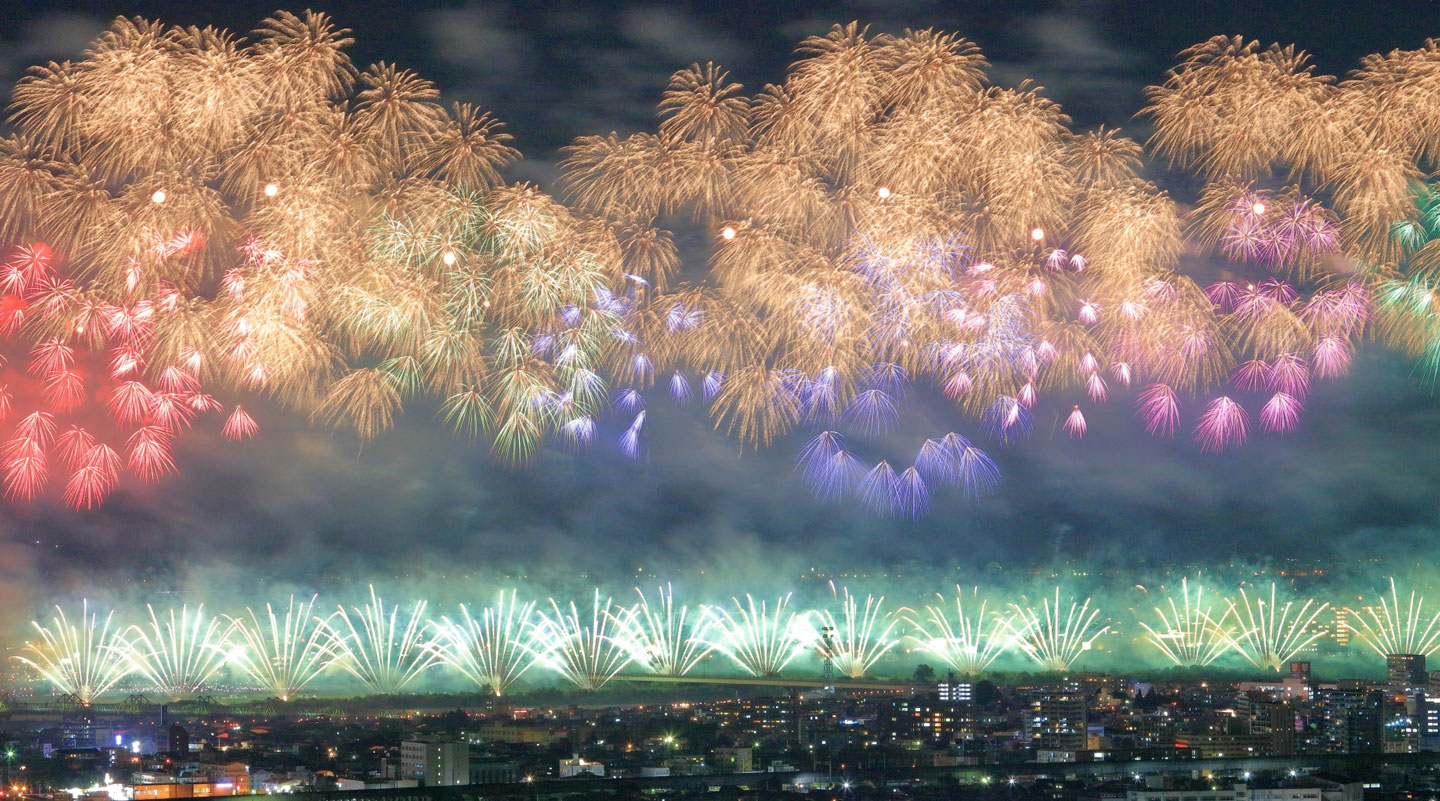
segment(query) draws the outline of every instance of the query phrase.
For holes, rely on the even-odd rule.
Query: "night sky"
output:
[[[1350,378],[1318,384],[1296,435],[1256,435],[1237,452],[1204,457],[1191,442],[1149,440],[1122,392],[1090,416],[1091,434],[1082,442],[1069,442],[1056,424],[1068,406],[1055,399],[1037,409],[1034,438],[1013,448],[992,448],[1005,476],[997,494],[977,500],[937,493],[930,517],[915,523],[875,519],[853,507],[813,502],[792,467],[799,440],[745,455],[693,409],[655,413],[647,454],[635,464],[606,447],[578,455],[548,452],[530,469],[494,467],[483,449],[451,438],[423,405],[411,409],[395,430],[364,447],[277,409],[264,409],[260,439],[234,446],[202,432],[179,440],[181,476],[147,489],[126,483],[99,513],[71,513],[53,500],[6,506],[0,520],[0,586],[25,595],[67,595],[87,583],[179,585],[197,568],[217,568],[317,587],[334,578],[518,570],[620,577],[675,568],[732,571],[738,584],[747,570],[840,569],[1078,560],[1155,565],[1292,558],[1346,560],[1372,556],[1424,558],[1437,552],[1440,400],[1405,360],[1373,349],[1360,353]],[[836,22],[862,19],[876,32],[926,26],[959,32],[978,43],[994,65],[992,80],[1009,86],[1032,77],[1084,128],[1106,123],[1143,138],[1145,130],[1132,120],[1146,84],[1159,81],[1179,49],[1219,33],[1296,43],[1313,53],[1321,72],[1343,75],[1366,53],[1419,46],[1426,35],[1440,35],[1440,9],[1433,3],[1291,3],[891,2],[845,3],[364,2],[316,4],[354,31],[356,62],[394,61],[436,82],[447,100],[475,101],[504,119],[526,157],[507,177],[551,186],[559,149],[577,136],[654,128],[654,106],[670,73],[696,60],[722,62],[749,91],[782,79],[795,42]],[[267,2],[36,3],[1,3],[0,77],[7,86],[31,63],[74,57],[118,13],[248,31],[274,8]],[[953,430],[980,435],[936,396],[876,453],[908,460],[923,438]],[[1185,188],[1158,171],[1152,177],[1183,195]]]

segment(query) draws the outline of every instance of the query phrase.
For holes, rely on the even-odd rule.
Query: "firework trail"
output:
[[[1198,582],[1192,594],[1188,584],[1188,578],[1182,578],[1179,604],[1173,594],[1167,598],[1168,609],[1156,606],[1154,611],[1159,622],[1156,628],[1142,621],[1138,623],[1146,632],[1143,641],[1153,646],[1168,660],[1178,666],[1204,667],[1211,664],[1231,647],[1233,630],[1222,624],[1228,616],[1228,610],[1221,613],[1218,620],[1211,613],[1213,605],[1205,600],[1203,587]]]
[[[327,623],[332,637],[329,647],[334,656],[334,663],[364,683],[370,693],[395,695],[438,661],[434,650],[427,648],[425,638],[428,628],[425,613],[428,603],[421,599],[414,603],[408,616],[402,619],[399,606],[392,607],[387,611],[383,601],[370,585],[370,603],[362,608],[351,607],[354,617],[341,605]]]
[[[313,614],[315,596],[298,602],[292,595],[282,617],[268,602],[263,622],[253,608],[247,607],[245,615],[231,618],[230,637],[235,646],[228,655],[228,662],[237,666],[256,683],[282,701],[288,701],[308,685],[334,661],[335,654],[331,647],[334,638],[326,621]]]
[[[908,636],[918,649],[941,660],[953,671],[963,676],[976,676],[988,670],[993,662],[1015,644],[1017,635],[1024,637],[1025,626],[1013,627],[1014,611],[1001,612],[987,609],[987,601],[978,599],[978,588],[972,591],[967,613],[966,593],[957,585],[952,615],[943,595],[936,594],[938,603],[925,605],[923,618],[917,610],[905,609],[899,612],[913,630]]]
[[[1412,591],[1404,606],[1400,602],[1393,576],[1389,581],[1390,593],[1388,598],[1381,592],[1378,609],[1375,605],[1362,606],[1361,613],[1353,615],[1359,622],[1359,627],[1349,626],[1363,642],[1381,656],[1408,654],[1428,656],[1440,648],[1440,611],[1428,618],[1423,597]]]
[[[1045,671],[1068,671],[1083,653],[1092,649],[1095,641],[1109,631],[1109,625],[1096,629],[1092,628],[1099,614],[1099,609],[1092,609],[1088,598],[1083,602],[1072,601],[1067,612],[1062,610],[1059,587],[1054,592],[1054,603],[1048,598],[1043,599],[1040,610],[1012,603],[1009,607],[1014,616],[1007,620],[1015,647]]]
[[[205,607],[149,608],[138,624],[124,625],[83,605],[80,618],[73,620],[58,606],[50,625],[33,624],[39,635],[15,659],[76,703],[89,704],[126,677],[140,675],[173,700],[196,695],[230,662],[272,696],[290,701],[334,666],[358,678],[370,694],[407,692],[421,672],[435,667],[497,695],[507,694],[532,669],[551,671],[581,690],[601,689],[634,662],[656,676],[685,676],[716,651],[740,673],[758,677],[793,675],[795,661],[813,652],[850,680],[875,676],[900,643],[962,675],[979,676],[1012,649],[1045,671],[1069,671],[1112,627],[1090,600],[1073,597],[1067,606],[1058,587],[1037,605],[1025,599],[993,609],[976,589],[956,591],[915,608],[887,609],[883,595],[858,596],[832,583],[833,607],[809,611],[792,610],[789,593],[767,602],[749,594],[726,605],[683,606],[668,583],[630,607],[613,603],[596,587],[590,609],[550,599],[544,615],[514,589],[498,593],[492,606],[473,612],[461,603],[458,616],[427,621],[425,599],[389,606],[373,589],[369,604],[339,609],[327,619],[314,614],[314,599],[290,598],[287,609],[247,607],[241,615],[210,616]],[[1180,667],[1208,667],[1232,650],[1259,669],[1279,670],[1326,635],[1319,618],[1330,605],[1318,600],[1283,600],[1274,581],[1267,596],[1244,584],[1234,598],[1215,597],[1187,578],[1158,603],[1148,621],[1131,609],[1142,650]],[[1428,608],[1417,589],[1404,601],[1395,581],[1373,604],[1345,608],[1344,624],[1356,634],[1355,647],[1381,655],[1440,653],[1440,614]]]
[[[707,645],[730,658],[734,664],[751,676],[762,677],[779,675],[790,662],[806,651],[809,644],[807,627],[799,614],[788,609],[790,595],[779,596],[772,608],[764,599],[757,605],[753,597],[747,594],[744,605],[736,598],[732,599],[734,613],[725,607],[705,606]]]
[[[1297,609],[1295,601],[1287,600],[1283,604],[1277,604],[1277,585],[1272,581],[1269,602],[1259,595],[1252,600],[1242,586],[1239,604],[1227,598],[1227,615],[1235,619],[1237,628],[1230,638],[1232,647],[1257,668],[1280,671],[1300,652],[1324,636],[1324,632],[1317,624],[1318,617],[1330,604],[1307,599]]]
[[[22,654],[11,658],[29,668],[59,691],[88,706],[122,679],[136,670],[123,630],[117,626],[112,628],[113,610],[101,621],[97,612],[90,612],[87,601],[83,601],[78,623],[71,623],[59,605],[49,627],[42,626],[37,622],[31,623],[41,639],[25,644]]]
[[[634,626],[632,610],[613,606],[609,598],[601,603],[600,592],[596,588],[588,623],[583,619],[573,601],[568,604],[568,611],[564,611],[552,597],[549,602],[554,616],[540,612],[529,645],[536,659],[582,690],[592,691],[600,689],[632,660],[632,652],[627,649],[626,630]]]
[[[462,674],[476,685],[499,697],[535,663],[536,659],[528,641],[533,635],[534,602],[518,603],[516,591],[512,589],[508,597],[502,590],[498,593],[495,605],[484,609],[479,618],[473,617],[465,604],[460,605],[461,617],[458,623],[442,617],[435,637],[423,646],[444,665]]]
[[[658,589],[654,606],[638,586],[635,590],[640,599],[639,603],[628,616],[621,616],[618,622],[629,624],[618,626],[618,634],[634,662],[659,675],[674,676],[685,676],[713,650],[704,640],[710,620],[703,613],[690,619],[688,606],[676,606],[672,586],[668,583]]]
[[[178,616],[173,608],[167,610],[163,618],[148,604],[149,626],[131,626],[128,640],[130,658],[136,670],[171,700],[180,700],[198,694],[225,664],[227,655],[225,638],[229,628],[220,617],[206,617],[202,603],[193,612],[183,604]]]
[[[884,597],[867,595],[863,609],[846,587],[838,592],[832,582],[832,595],[839,607],[839,615],[827,609],[811,612],[811,619],[803,618],[797,621],[799,638],[813,644],[820,658],[832,664],[841,675],[851,679],[862,679],[899,641],[890,635],[899,621],[884,611]]]

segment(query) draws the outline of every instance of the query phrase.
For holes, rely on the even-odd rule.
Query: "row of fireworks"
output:
[[[1303,52],[1222,37],[1196,46],[1150,95],[1155,132],[1148,148],[1109,129],[1081,132],[1037,86],[992,87],[981,51],[961,36],[926,29],[888,36],[854,23],[805,40],[785,81],[747,96],[720,66],[695,64],[672,75],[655,132],[580,138],[565,152],[561,199],[528,185],[505,185],[499,171],[520,156],[494,118],[467,104],[441,107],[438,88],[407,69],[350,62],[350,34],[322,14],[276,13],[248,37],[122,17],[80,59],[34,68],[13,91],[13,135],[0,141],[0,243],[23,246],[0,269],[0,419],[0,479],[7,497],[27,501],[60,484],[66,504],[91,509],[130,477],[149,482],[176,472],[175,442],[207,415],[224,409],[226,438],[254,437],[257,395],[368,439],[387,430],[408,404],[435,404],[456,433],[483,440],[502,463],[524,463],[545,447],[577,448],[608,439],[633,459],[645,453],[663,397],[705,405],[716,426],[754,448],[803,434],[802,473],[820,496],[853,499],[880,514],[918,518],[938,491],[985,492],[998,481],[997,464],[965,434],[976,424],[1001,446],[1046,428],[1067,438],[1091,436],[1099,406],[1129,394],[1147,432],[1168,438],[1188,428],[1203,452],[1233,448],[1254,434],[1295,431],[1313,383],[1345,375],[1359,344],[1374,339],[1413,355],[1432,373],[1440,363],[1440,195],[1427,183],[1440,152],[1440,47],[1390,52],[1343,81],[1312,73]],[[1181,206],[1143,176],[1146,153],[1204,179],[1199,195]],[[713,233],[706,266],[683,264],[672,222],[688,217]],[[947,397],[955,418],[921,441],[910,393]],[[1224,280],[1201,283],[1190,255],[1227,262]],[[917,435],[901,452],[881,441],[898,431]]]
[[[371,587],[369,604],[323,612],[312,597],[235,615],[207,615],[204,605],[159,611],[149,606],[148,621],[128,626],[83,604],[78,621],[58,607],[50,625],[34,624],[36,635],[15,658],[58,691],[88,704],[128,677],[138,676],[174,700],[195,695],[211,684],[228,664],[273,696],[288,700],[331,669],[349,674],[377,695],[403,692],[430,669],[445,667],[491,693],[502,695],[532,669],[549,670],[577,688],[595,691],[626,669],[680,678],[714,657],[745,676],[777,677],[803,655],[813,655],[846,679],[867,679],[885,657],[905,649],[967,677],[986,673],[1003,654],[1014,652],[1041,671],[1069,671],[1112,630],[1112,623],[1090,599],[1062,601],[1061,588],[1039,598],[996,604],[975,588],[913,606],[887,605],[885,596],[858,596],[832,585],[833,602],[815,610],[793,607],[790,594],[759,600],[749,594],[725,604],[686,607],[667,584],[651,596],[637,588],[636,604],[616,603],[596,589],[591,604],[522,601],[516,590],[499,592],[493,604],[474,610],[462,603],[452,615],[430,616],[430,602],[418,599],[407,608],[386,604]],[[1241,588],[1232,596],[1217,595],[1186,579],[1137,625],[1146,648],[1174,666],[1207,667],[1229,654],[1256,668],[1276,671],[1327,634],[1321,618],[1329,603],[1283,597],[1277,586]],[[1428,654],[1440,648],[1440,609],[1431,611],[1415,591],[1403,599],[1393,579],[1377,601],[1342,616],[1343,624],[1378,654]]]

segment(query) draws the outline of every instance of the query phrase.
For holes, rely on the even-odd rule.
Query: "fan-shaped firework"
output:
[[[802,618],[799,622],[802,639],[811,642],[821,659],[832,664],[841,675],[853,679],[863,678],[885,654],[898,644],[898,639],[890,636],[898,621],[884,611],[884,597],[867,595],[863,609],[859,606],[858,599],[850,594],[848,587],[838,592],[832,583],[832,595],[840,609],[838,615],[827,608],[812,612],[813,621]]]
[[[686,606],[676,606],[672,587],[668,583],[657,591],[654,606],[642,590],[635,588],[640,601],[629,616],[623,616],[616,622],[629,624],[617,628],[618,635],[634,662],[659,675],[684,676],[711,652],[711,647],[705,643],[706,630],[710,621],[704,614],[697,614],[692,619]]]
[[[966,593],[957,585],[952,617],[944,596],[936,594],[938,603],[926,605],[921,613],[908,609],[899,612],[913,630],[908,636],[920,650],[943,661],[952,670],[964,676],[976,676],[988,670],[992,663],[1015,643],[1017,635],[1024,636],[1026,628],[1012,626],[1015,611],[987,610],[987,601],[978,598],[978,588],[972,591],[967,608]]]
[[[1154,612],[1159,621],[1157,629],[1142,621],[1138,624],[1147,632],[1143,640],[1153,646],[1170,661],[1179,666],[1208,666],[1232,645],[1232,629],[1223,624],[1228,618],[1228,609],[1215,616],[1211,615],[1212,604],[1205,600],[1203,587],[1198,581],[1193,593],[1188,584],[1188,578],[1182,578],[1179,604],[1173,594],[1167,598],[1168,609],[1156,606]]]
[[[246,614],[232,619],[231,636],[234,647],[228,658],[228,662],[237,666],[256,683],[282,701],[288,701],[314,680],[333,661],[332,640],[326,621],[312,614],[315,597],[297,602],[292,595],[282,617],[268,602],[263,620],[252,608],[246,608]]]
[[[797,613],[788,609],[790,598],[788,593],[777,599],[773,606],[763,600],[757,605],[753,597],[747,594],[745,603],[732,599],[734,613],[725,607],[711,606],[704,609],[709,622],[706,631],[708,644],[715,650],[730,658],[736,666],[753,676],[762,677],[778,675],[791,661],[804,652],[811,643]]]
[[[332,633],[331,649],[335,663],[361,681],[372,693],[391,694],[398,693],[437,661],[435,651],[426,647],[425,636],[428,626],[425,615],[428,603],[422,599],[414,603],[408,616],[400,618],[400,606],[393,606],[388,611],[372,585],[370,589],[370,603],[362,608],[353,607],[349,613],[342,604],[327,623]]]
[[[113,610],[103,620],[88,608],[88,601],[83,601],[79,621],[73,624],[59,605],[49,627],[42,626],[37,622],[31,623],[40,639],[25,643],[22,654],[11,658],[28,667],[62,693],[87,706],[137,668],[131,659],[129,646],[120,627],[112,627]]]
[[[599,690],[632,660],[632,653],[626,648],[625,629],[634,625],[631,610],[613,607],[608,596],[602,604],[598,588],[594,594],[589,620],[582,617],[572,600],[564,612],[552,597],[550,604],[554,616],[539,613],[534,633],[529,642],[537,660],[545,664],[582,690]]]
[[[1012,603],[1010,607],[1015,616],[1009,620],[1015,647],[1044,670],[1068,671],[1083,653],[1092,649],[1095,641],[1109,631],[1109,625],[1093,629],[1100,610],[1092,608],[1088,598],[1081,602],[1072,601],[1067,611],[1062,609],[1059,588],[1055,589],[1053,606],[1049,598],[1042,599],[1042,607],[1038,610]]]
[[[1318,626],[1317,618],[1330,604],[1307,599],[1296,608],[1296,601],[1287,600],[1282,604],[1277,603],[1277,585],[1272,581],[1268,603],[1259,593],[1252,601],[1242,586],[1240,590],[1241,600],[1239,604],[1227,598],[1228,614],[1234,617],[1237,629],[1231,636],[1232,647],[1257,668],[1280,671],[1299,653],[1324,636],[1324,631]]]
[[[180,700],[196,694],[224,667],[227,654],[225,638],[228,628],[219,617],[206,617],[202,603],[193,613],[183,604],[178,616],[173,608],[167,610],[163,619],[152,606],[148,606],[149,626],[131,626],[129,638],[130,656],[137,671],[156,686],[159,691],[172,700]]]
[[[533,633],[534,602],[518,603],[516,591],[512,589],[507,597],[504,591],[499,592],[495,605],[484,609],[477,620],[464,604],[460,604],[461,618],[457,623],[442,617],[436,638],[424,645],[442,663],[499,697],[535,663],[535,651],[527,644]]]
[[[866,599],[831,584],[835,607],[806,613],[792,609],[789,593],[764,602],[749,594],[724,606],[700,606],[693,617],[667,584],[635,606],[614,605],[597,586],[590,608],[551,600],[544,616],[510,588],[482,611],[459,605],[458,616],[423,624],[428,605],[421,598],[391,607],[373,591],[368,605],[347,608],[323,620],[313,614],[314,600],[291,599],[287,608],[248,609],[230,620],[229,632],[203,608],[149,609],[136,625],[120,626],[120,612],[102,618],[85,604],[80,621],[68,620],[62,607],[17,659],[75,703],[91,702],[125,676],[137,674],[174,699],[195,694],[228,659],[270,695],[289,699],[348,658],[369,692],[404,692],[424,665],[440,668],[439,683],[463,678],[490,692],[507,695],[531,669],[553,673],[580,688],[600,688],[636,661],[652,675],[685,676],[713,649],[728,658],[711,664],[718,675],[821,677],[818,661],[828,659],[841,677],[853,678],[909,674],[910,666],[887,667],[898,640],[905,640],[914,658],[970,676],[982,674],[1012,647],[1044,670],[1069,670],[1112,629],[1093,602],[1074,597],[1066,605],[1061,587],[1043,597],[992,609],[977,588],[936,596],[931,603],[887,614],[883,596],[867,592]],[[1137,656],[1157,654],[1172,665],[1205,667],[1233,649],[1258,669],[1275,670],[1312,647],[1320,660],[1336,655],[1343,638],[1331,636],[1320,617],[1330,605],[1316,600],[1284,600],[1273,582],[1267,595],[1245,583],[1233,599],[1211,599],[1210,590],[1184,580],[1151,613],[1133,608],[1122,626],[1137,628]],[[1440,617],[1415,590],[1404,603],[1394,581],[1387,596],[1346,607],[1339,619],[1354,632],[1353,647],[1383,655],[1440,653]],[[1101,585],[1095,589],[1113,598],[1118,587]]]
[[[1390,596],[1380,593],[1378,609],[1374,604],[1363,606],[1359,613],[1349,616],[1358,619],[1359,627],[1350,626],[1360,639],[1382,656],[1406,654],[1428,656],[1440,649],[1440,610],[1428,617],[1423,597],[1412,590],[1405,606],[1400,603],[1393,576],[1390,580]]]

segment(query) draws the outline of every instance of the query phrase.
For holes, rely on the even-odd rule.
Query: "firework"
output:
[[[653,606],[642,590],[635,588],[640,601],[632,614],[625,618],[629,625],[619,627],[621,638],[634,661],[660,676],[685,676],[712,651],[712,647],[705,643],[706,630],[710,621],[703,613],[690,619],[688,606],[676,606],[672,587],[668,583],[656,591],[656,602]]]
[[[1218,621],[1211,614],[1212,604],[1206,602],[1203,587],[1198,582],[1194,592],[1189,591],[1188,578],[1182,578],[1179,604],[1173,595],[1167,599],[1168,609],[1154,607],[1159,627],[1153,627],[1140,620],[1139,625],[1147,632],[1143,640],[1153,646],[1170,661],[1179,666],[1208,666],[1232,646],[1231,631],[1222,624],[1228,613],[1222,612]]]
[[[1240,604],[1228,599],[1227,615],[1234,617],[1237,628],[1230,638],[1231,647],[1257,668],[1279,671],[1299,652],[1324,636],[1324,632],[1317,624],[1318,617],[1330,604],[1307,599],[1297,607],[1295,601],[1287,600],[1282,604],[1277,604],[1277,587],[1272,581],[1269,600],[1258,594],[1252,601],[1243,587],[1240,590]]]
[[[716,64],[694,65],[671,77],[655,132],[581,139],[567,152],[564,181],[579,214],[531,187],[501,185],[499,169],[519,157],[494,119],[469,105],[440,106],[438,88],[406,69],[350,62],[351,36],[323,15],[277,13],[250,37],[120,18],[77,61],[34,68],[14,90],[14,135],[0,146],[0,239],[17,248],[0,269],[0,331],[9,337],[6,405],[19,419],[0,447],[0,474],[10,497],[31,498],[62,474],[67,503],[96,506],[128,475],[153,482],[174,472],[176,439],[226,404],[225,437],[254,437],[259,425],[233,398],[259,393],[366,439],[387,430],[406,406],[429,396],[457,433],[485,438],[501,462],[524,462],[545,445],[588,445],[613,398],[629,420],[615,444],[633,458],[643,451],[647,420],[642,393],[662,382],[678,403],[706,400],[717,425],[755,446],[806,426],[855,440],[807,452],[805,477],[824,496],[854,494],[877,513],[916,518],[943,483],[975,490],[994,482],[994,465],[980,452],[957,469],[859,458],[860,445],[904,424],[914,386],[937,387],[1002,444],[1027,436],[1034,407],[1051,395],[1103,403],[1117,390],[1098,369],[1108,363],[1117,383],[1146,382],[1137,404],[1147,430],[1167,436],[1179,428],[1179,396],[1212,392],[1238,359],[1272,364],[1275,381],[1258,421],[1270,433],[1295,429],[1310,379],[1341,374],[1379,296],[1378,330],[1387,341],[1440,360],[1440,326],[1430,308],[1434,196],[1415,188],[1434,152],[1427,49],[1375,56],[1345,81],[1314,75],[1303,52],[1221,37],[1194,47],[1150,95],[1154,150],[1206,179],[1189,235],[1259,273],[1254,283],[1201,290],[1175,270],[1184,241],[1171,199],[1141,178],[1141,146],[1111,130],[1076,135],[1059,107],[1033,87],[989,87],[979,49],[957,36],[926,30],[888,36],[851,24],[805,40],[785,81],[748,97]],[[674,236],[656,223],[679,212],[714,224],[713,268],[693,283],[670,285],[680,267]],[[1241,399],[1210,397],[1194,431],[1204,451],[1242,442],[1250,419]],[[1398,277],[1366,269],[1344,290],[1322,279],[1331,263],[1401,263]],[[107,406],[103,425],[72,425],[95,399]],[[1088,430],[1078,406],[1064,423],[1071,438]],[[1282,166],[1290,184],[1267,189]]]
[[[365,684],[370,693],[397,694],[437,661],[435,651],[426,647],[425,636],[428,628],[425,616],[427,601],[415,601],[408,616],[402,619],[399,606],[391,607],[388,611],[372,585],[370,589],[370,603],[362,608],[351,607],[354,617],[341,605],[328,623],[333,638],[330,646],[335,663]]]
[[[441,617],[436,637],[424,645],[442,664],[462,674],[476,685],[499,697],[535,663],[535,653],[527,644],[533,630],[534,602],[518,603],[516,591],[512,589],[508,596],[502,591],[498,593],[495,605],[484,609],[477,620],[462,603],[460,622],[452,622],[447,618]]]
[[[299,602],[292,595],[282,617],[268,602],[263,622],[253,608],[246,607],[246,615],[231,618],[231,638],[235,646],[228,656],[228,661],[236,665],[256,683],[282,701],[287,701],[311,683],[335,659],[331,646],[333,639],[326,621],[313,614],[315,596]]]
[[[1440,369],[1440,313],[1433,302],[1440,202],[1423,180],[1436,157],[1432,47],[1373,56],[1345,80],[1315,74],[1303,51],[1222,37],[1195,46],[1150,94],[1151,150],[1205,181],[1184,229],[1169,196],[1143,179],[1142,146],[1110,129],[1076,134],[1062,110],[1033,86],[991,87],[978,47],[933,29],[881,35],[853,23],[804,40],[784,81],[748,95],[716,64],[695,64],[672,75],[654,132],[581,138],[566,153],[563,182],[573,209],[530,186],[502,184],[499,170],[519,157],[497,120],[468,104],[439,105],[439,89],[408,69],[350,62],[351,35],[324,15],[276,13],[249,36],[120,18],[76,61],[35,67],[13,91],[13,135],[0,143],[0,240],[12,255],[0,265],[0,418],[0,479],[9,498],[30,499],[59,484],[68,505],[93,508],[126,480],[161,481],[177,471],[176,442],[192,428],[214,424],[231,441],[256,436],[255,394],[365,439],[381,435],[411,404],[431,405],[457,434],[483,440],[501,463],[525,463],[542,447],[578,448],[606,440],[634,459],[646,450],[660,391],[682,406],[705,405],[716,426],[757,448],[801,428],[813,435],[800,460],[805,481],[824,498],[853,497],[878,515],[919,518],[943,487],[974,493],[994,486],[996,463],[957,432],[925,442],[913,464],[866,455],[867,445],[909,428],[925,390],[940,390],[966,419],[1003,446],[1031,435],[1037,414],[1072,405],[1062,427],[1068,439],[1090,435],[1079,401],[1104,404],[1138,381],[1135,409],[1152,435],[1173,436],[1192,401],[1194,439],[1206,453],[1242,444],[1256,410],[1262,432],[1295,431],[1312,381],[1343,375],[1360,340],[1372,334]],[[709,269],[685,272],[666,220],[689,216],[714,232]],[[1176,269],[1187,246],[1215,252],[1245,277],[1202,288]],[[617,412],[619,436],[598,435]]]
[[[1029,87],[1009,91],[985,87],[983,59],[968,41],[931,31],[874,36],[856,24],[805,41],[786,81],[747,100],[714,64],[678,71],[664,99],[659,133],[581,138],[567,155],[565,179],[573,202],[621,227],[653,227],[661,216],[685,209],[716,223],[713,268],[701,287],[665,288],[664,276],[644,259],[629,259],[624,271],[645,280],[650,319],[629,327],[631,358],[646,357],[634,376],[722,372],[726,377],[709,408],[718,425],[751,445],[763,445],[798,427],[819,429],[799,459],[806,482],[827,499],[851,494],[875,513],[909,518],[923,515],[936,488],[952,482],[972,491],[994,483],[994,464],[967,442],[959,459],[941,453],[931,440],[913,466],[859,458],[860,446],[903,425],[911,387],[924,384],[940,389],[1002,444],[1027,437],[1040,394],[1078,389],[1098,404],[1111,394],[1095,354],[1125,351],[1116,379],[1127,385],[1136,373],[1155,373],[1188,390],[1207,382],[1225,355],[1214,339],[1214,312],[1194,285],[1170,272],[1180,248],[1179,228],[1169,199],[1137,177],[1139,146],[1108,131],[1075,138],[1058,108]],[[1066,425],[1072,436],[1084,432],[1083,414]]]
[[[25,644],[21,655],[12,658],[29,668],[59,691],[88,706],[122,679],[136,670],[129,645],[118,627],[112,628],[113,610],[102,621],[96,612],[89,610],[88,601],[83,601],[78,623],[71,623],[59,605],[49,627],[31,622],[40,639]]]
[[[797,613],[789,610],[790,594],[780,596],[772,606],[763,600],[757,605],[753,597],[747,594],[744,605],[736,598],[732,599],[734,613],[725,607],[705,606],[707,645],[728,657],[748,675],[763,677],[779,675],[788,664],[806,650],[809,643],[805,626]]]
[[[1249,418],[1248,414],[1240,404],[1228,397],[1223,396],[1213,400],[1201,418],[1195,430],[1195,438],[1203,450],[1209,452],[1217,452],[1232,444],[1239,444],[1245,439]]]
[[[183,604],[178,616],[173,608],[168,610],[163,618],[148,604],[149,627],[131,626],[129,639],[130,655],[137,671],[173,701],[197,694],[225,664],[227,653],[225,638],[228,628],[219,617],[206,617],[202,603],[193,613]]]
[[[1053,605],[1048,597],[1043,599],[1040,610],[1015,604],[1009,606],[1014,615],[1008,621],[1015,647],[1046,671],[1068,671],[1081,654],[1092,649],[1096,640],[1110,630],[1109,625],[1093,629],[1100,610],[1092,609],[1088,598],[1079,603],[1072,600],[1067,612],[1061,608],[1060,588],[1056,587]]]
[[[352,39],[325,15],[279,13],[263,22],[248,41],[214,29],[170,27],[141,19],[119,19],[76,61],[38,67],[22,80],[14,95],[15,135],[0,147],[0,173],[14,178],[0,194],[0,241],[19,246],[0,269],[0,329],[13,366],[4,376],[20,418],[47,414],[64,427],[96,398],[110,413],[63,443],[33,425],[17,427],[5,440],[0,469],[9,496],[29,499],[53,476],[65,476],[65,500],[78,508],[99,504],[126,471],[147,482],[174,472],[174,440],[229,398],[258,392],[367,439],[388,428],[406,403],[423,394],[441,400],[447,422],[469,435],[487,434],[500,460],[523,461],[549,436],[562,440],[602,406],[602,367],[616,319],[595,301],[619,277],[616,235],[581,219],[530,186],[500,187],[498,169],[519,157],[494,119],[466,104],[441,107],[435,87],[413,73],[383,64],[358,69],[346,54]],[[256,420],[236,402],[221,429],[230,440],[257,434]]]
[[[847,588],[837,592],[832,582],[832,594],[839,607],[839,616],[827,609],[812,613],[813,621],[801,619],[799,636],[804,640],[812,643],[820,658],[838,670],[841,675],[853,679],[863,678],[885,654],[898,644],[898,639],[890,636],[899,621],[884,612],[884,597],[867,596],[863,609]]]
[[[1379,606],[1369,605],[1362,608],[1363,614],[1352,615],[1359,621],[1359,627],[1350,626],[1363,641],[1380,655],[1410,654],[1428,656],[1440,648],[1440,612],[1427,618],[1423,597],[1412,591],[1405,605],[1400,604],[1394,577],[1390,581],[1390,594],[1388,598],[1382,593],[1379,599]]]
[[[967,613],[966,593],[957,585],[952,617],[944,597],[937,594],[938,603],[925,605],[923,617],[914,610],[904,609],[901,613],[914,632],[907,635],[920,650],[941,660],[951,669],[962,675],[975,676],[985,672],[995,660],[1015,644],[1017,632],[1022,638],[1026,633],[1024,626],[1012,626],[1015,611],[1002,612],[987,609],[987,601],[978,599],[978,588],[972,592]]]
[[[591,614],[586,622],[572,600],[565,612],[552,597],[550,604],[553,616],[540,611],[533,636],[529,642],[537,661],[553,669],[578,688],[591,691],[600,689],[632,660],[632,652],[626,649],[625,630],[635,625],[631,610],[613,607],[608,597],[602,604],[598,588],[594,593]]]

